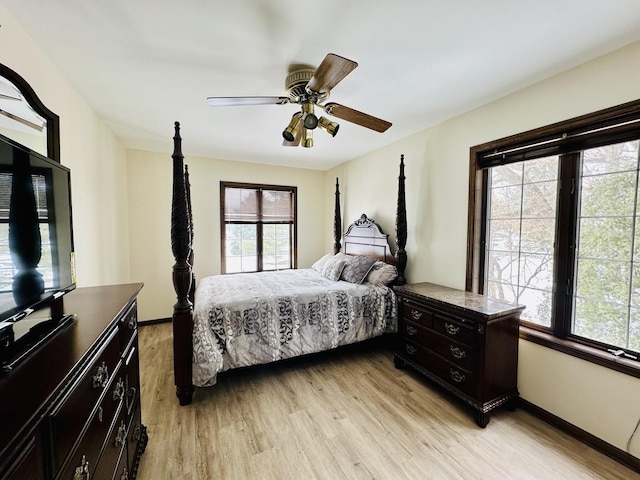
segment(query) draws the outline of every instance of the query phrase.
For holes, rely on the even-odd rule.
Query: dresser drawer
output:
[[[110,434],[110,429],[115,424],[117,417],[125,417],[125,409],[123,405],[124,382],[123,377],[124,370],[121,363],[116,379],[110,386],[109,390],[89,421],[86,431],[80,440],[61,478],[72,478],[77,468],[85,464],[90,473],[94,470],[99,459],[106,440]]]
[[[128,433],[127,446],[128,470],[130,474],[133,474],[137,467],[134,463],[136,458],[136,453],[140,444],[141,449],[146,445],[146,428],[143,426],[141,418],[140,402],[137,402],[131,416]],[[142,446],[141,442],[145,442]]]
[[[127,348],[133,337],[137,332],[138,325],[137,322],[137,310],[135,302],[129,309],[119,322],[120,340],[120,351],[124,352]]]
[[[136,401],[139,397],[140,389],[139,365],[138,340],[136,336],[125,359],[125,374],[126,396],[125,400],[128,414],[131,414],[132,410],[135,405]]]
[[[440,355],[446,359],[468,370],[473,370],[475,363],[475,349],[471,346],[454,341],[450,336],[446,336],[438,333],[431,329],[425,328],[415,323],[400,318],[398,324],[398,332],[405,339],[416,343]]]
[[[474,345],[475,337],[475,333],[473,325],[464,323],[458,320],[435,313],[433,320],[434,330],[442,334],[447,337],[454,339],[459,342],[472,346]]]
[[[44,474],[42,462],[42,454],[40,451],[40,445],[41,439],[37,433],[31,437],[27,442],[20,447],[19,452],[16,458],[12,461],[6,472],[0,472],[2,480],[15,480],[36,479],[43,478]]]
[[[432,327],[432,319],[433,315],[432,312],[417,304],[407,300],[403,300],[401,304],[401,315],[408,320],[415,322],[427,327]]]
[[[49,418],[54,447],[54,463],[56,467],[60,466],[71,450],[75,441],[81,433],[96,405],[105,391],[110,387],[119,362],[119,342],[116,329],[113,332],[100,352],[58,407],[54,409]],[[102,409],[113,409],[109,402],[103,402]],[[103,419],[105,414],[103,410]]]
[[[423,326],[413,322],[409,321],[402,317],[398,319],[398,334],[406,339],[424,346],[428,340],[428,329]]]
[[[402,338],[400,347],[398,352],[401,356],[418,364],[425,368],[428,368],[428,354],[427,350],[416,344],[412,342]]]
[[[119,465],[119,461],[124,458],[123,464],[126,465],[127,451],[126,452],[127,434],[127,429],[126,410],[123,405],[118,416],[114,422],[108,439],[106,441],[102,455],[93,475],[89,478],[93,480],[111,480],[114,475],[114,468]]]
[[[446,382],[468,395],[473,396],[475,393],[475,382],[476,376],[471,372],[447,361],[438,355],[430,351],[427,362],[432,373],[436,375]]]
[[[125,450],[123,450],[114,474],[111,480],[129,480],[133,478],[131,473],[128,467],[127,455]]]
[[[440,334],[434,331],[428,331],[426,342],[423,344],[429,349],[451,362],[467,370],[474,371],[475,367],[475,351],[474,347],[453,341],[451,338]]]

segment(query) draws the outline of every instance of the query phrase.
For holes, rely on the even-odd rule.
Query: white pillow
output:
[[[313,264],[311,268],[315,269],[318,273],[322,273],[322,270],[325,264],[329,258],[333,257],[332,253],[328,253],[322,257]]]
[[[347,258],[348,257],[344,254],[340,252],[326,260],[320,273],[325,277],[333,281],[338,281],[344,268]]]
[[[385,263],[380,261],[375,263],[365,279],[365,281],[374,285],[381,286],[385,286],[390,284],[396,279],[397,275],[397,270],[395,266]]]

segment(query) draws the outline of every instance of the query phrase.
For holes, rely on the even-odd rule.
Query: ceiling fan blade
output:
[[[358,66],[357,62],[345,58],[329,52],[317,69],[314,75],[309,81],[306,88],[311,91],[319,93],[329,91],[334,87],[352,71]]]
[[[328,103],[321,107],[329,114],[336,117],[382,133],[388,129],[392,124],[384,120],[336,103]]]
[[[0,110],[0,115],[4,116],[36,130],[42,132],[45,126],[36,124],[16,115],[1,109]]]
[[[299,146],[301,137],[300,135],[298,136],[297,136],[295,140],[290,142],[291,141],[283,140],[282,146],[292,147],[296,147]]]
[[[286,104],[290,101],[288,97],[262,96],[255,96],[253,97],[208,97],[207,100],[208,104],[215,107],[222,106],[237,106],[260,105],[269,105],[273,104],[282,105]]]

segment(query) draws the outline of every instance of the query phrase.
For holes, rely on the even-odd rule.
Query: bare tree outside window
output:
[[[558,158],[554,156],[525,162],[514,163],[491,168],[489,202],[486,282],[487,294],[494,297],[528,305],[522,316],[526,321],[546,326],[551,325],[551,296],[553,284],[553,253],[556,216],[556,196],[558,172]]]
[[[579,182],[575,268],[572,302],[571,334],[625,349],[640,350],[640,234],[638,186],[639,140],[584,150],[581,154]],[[486,274],[485,288],[490,296],[526,305],[522,320],[546,327],[552,327],[554,245],[557,223],[558,155],[492,167],[489,176],[490,181],[487,223]]]

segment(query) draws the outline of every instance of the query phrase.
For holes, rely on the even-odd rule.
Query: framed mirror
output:
[[[0,63],[0,134],[13,140],[37,152],[60,163],[59,117],[43,105],[33,89],[18,73]]]

